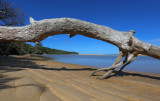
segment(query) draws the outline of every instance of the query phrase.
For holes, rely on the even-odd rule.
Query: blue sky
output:
[[[35,20],[39,20],[53,18],[57,18],[66,17],[75,18],[102,25],[104,25],[112,28],[116,30],[123,31],[135,30],[136,31],[135,36],[141,40],[160,46],[160,0],[9,0],[15,5],[23,9],[24,13],[27,15],[26,24],[27,26],[29,23],[29,17],[33,17]],[[81,54],[117,54],[118,52],[118,48],[108,43],[98,40],[89,38],[79,35],[75,36],[71,38],[70,39],[68,35],[57,35],[48,38],[42,41],[43,46],[58,49],[69,51],[75,51],[80,53]]]

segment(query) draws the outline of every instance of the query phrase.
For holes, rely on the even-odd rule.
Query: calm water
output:
[[[83,65],[88,66],[92,66],[102,68],[110,66],[113,64],[117,57],[116,55],[43,55],[48,57],[52,59],[50,60],[61,62],[75,64]],[[144,56],[139,56],[134,62],[126,67],[125,68],[124,70],[130,71],[141,72],[156,73],[160,73],[160,60],[155,59],[150,57]]]

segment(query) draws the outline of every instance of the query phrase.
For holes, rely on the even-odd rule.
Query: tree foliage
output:
[[[0,25],[3,26],[17,26],[24,25],[25,16],[21,9],[17,7],[14,7],[11,2],[8,2],[4,0],[0,0]]]
[[[0,25],[3,26],[19,26],[24,25],[25,16],[21,9],[17,7],[14,7],[11,2],[9,2],[4,0],[0,0]],[[23,52],[24,49],[22,47],[26,44],[24,43],[8,42],[0,42],[0,54],[2,55],[17,54],[24,54],[24,50]]]
[[[39,45],[37,45],[33,46],[29,44],[23,43],[15,43],[11,42],[13,43],[7,43],[3,44],[5,43],[0,43],[0,54],[3,55],[17,55],[32,54],[79,54],[76,52],[71,52],[65,51],[54,49],[49,48],[47,47],[43,47],[41,42]],[[4,52],[6,53],[3,53]]]
[[[35,50],[31,52],[34,52],[31,54],[35,53],[33,54],[79,54],[76,52],[72,52],[60,50],[48,48],[49,47],[43,47],[41,42],[40,44],[39,42],[39,44],[35,46],[31,49]]]

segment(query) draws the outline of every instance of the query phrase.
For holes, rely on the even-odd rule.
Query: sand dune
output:
[[[160,101],[160,74],[150,74],[127,72],[123,72],[123,76],[113,76],[112,78],[101,80],[96,79],[97,76],[89,77],[95,68],[85,66],[69,64],[51,61],[36,57],[24,56],[14,56],[10,57],[0,57],[0,101]],[[99,75],[103,74],[102,71]]]

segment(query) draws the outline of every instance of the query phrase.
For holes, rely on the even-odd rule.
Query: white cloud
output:
[[[60,39],[52,36],[47,37],[50,39]]]
[[[147,40],[147,42],[157,42],[155,43],[160,42],[160,37],[159,39]]]
[[[160,46],[160,38],[156,38],[158,39],[146,40],[145,42],[151,43],[151,44]]]

